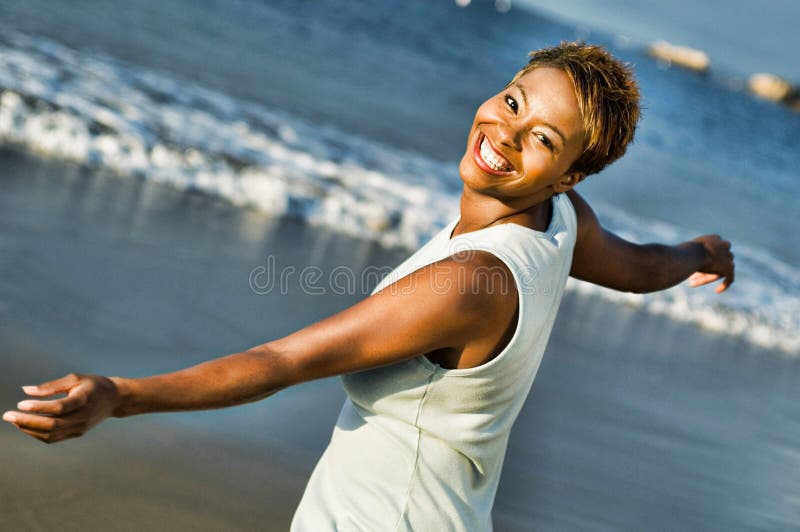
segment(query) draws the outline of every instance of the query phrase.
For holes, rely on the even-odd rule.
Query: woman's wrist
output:
[[[680,248],[689,256],[692,263],[691,272],[704,270],[710,261],[710,254],[708,248],[702,240],[702,236],[679,245]]]
[[[113,402],[112,416],[120,418],[132,415],[136,412],[131,411],[132,397],[131,380],[120,377],[109,377],[109,379],[113,384],[115,389]]]

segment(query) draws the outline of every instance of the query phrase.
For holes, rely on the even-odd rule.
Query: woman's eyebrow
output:
[[[519,90],[521,94],[526,107],[528,106],[528,101],[526,92],[524,89],[519,83],[514,83],[515,87]]]
[[[563,133],[555,126],[547,122],[542,122],[543,125],[549,128],[558,134],[558,135],[561,139],[564,146],[566,146],[567,142],[565,137]]]
[[[566,146],[567,142],[565,135],[562,133],[560,129],[552,124],[543,121],[542,124],[547,127],[554,131],[561,139],[563,145]],[[520,92],[522,96],[523,101],[526,107],[528,107],[528,101],[527,94],[523,87],[518,83],[513,84]]]

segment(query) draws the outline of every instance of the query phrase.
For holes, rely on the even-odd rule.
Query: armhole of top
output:
[[[413,264],[416,258],[418,263],[419,256],[427,253],[431,246],[435,245],[442,235],[449,237],[451,232],[457,223],[458,219],[451,221],[432,238],[395,267],[379,281],[369,294],[372,295],[396,282],[422,268],[436,261],[424,260],[422,264]],[[390,281],[396,272],[400,271],[407,268],[410,263],[413,267],[404,275],[397,276],[394,280]]]
[[[564,221],[567,226],[568,232],[573,233],[577,239],[577,213],[569,197],[566,193],[563,193],[558,195],[559,199],[558,204],[562,204],[563,199],[563,204],[564,212],[562,213],[564,217]]]
[[[513,335],[501,351],[491,359],[477,366],[466,368],[445,368],[431,361],[423,354],[415,359],[431,370],[435,370],[444,375],[461,376],[468,376],[485,372],[498,365],[517,342],[521,334],[523,319],[525,308],[521,279],[519,277],[518,271],[513,260],[505,254],[489,247],[478,244],[469,249],[490,253],[504,264],[510,272],[517,291],[518,309],[516,323]]]

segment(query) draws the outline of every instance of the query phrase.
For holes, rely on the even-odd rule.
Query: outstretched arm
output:
[[[573,190],[566,192],[575,207],[578,220],[578,234],[573,257],[571,276],[589,282],[617,290],[640,293],[662,290],[678,284],[689,277],[692,286],[701,286],[723,278],[722,282],[716,289],[717,294],[725,290],[734,282],[734,257],[730,249],[730,243],[717,235],[704,235],[676,245],[650,244],[637,244],[629,242],[603,228],[588,203]]]
[[[389,364],[441,349],[452,349],[460,353],[488,352],[486,347],[495,345],[513,319],[517,300],[516,290],[493,290],[486,273],[501,274],[513,286],[511,274],[500,260],[484,251],[466,257],[451,257],[420,269],[348,309],[283,338],[176,372],[137,379],[74,374],[39,386],[25,387],[24,391],[34,398],[19,402],[17,411],[6,412],[2,418],[31,436],[49,443],[81,435],[107,417],[121,417],[141,413],[219,408],[258,400],[296,383]],[[59,393],[67,393],[65,398],[42,400]]]

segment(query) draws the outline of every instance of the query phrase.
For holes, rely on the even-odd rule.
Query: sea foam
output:
[[[444,163],[340,131],[331,125],[310,123],[276,109],[238,100],[171,76],[130,66],[99,53],[79,52],[46,39],[15,33],[1,33],[0,42],[0,139],[44,156],[58,158],[218,196],[238,205],[251,206],[278,215],[288,215],[392,247],[417,248],[457,215],[460,186],[456,162]],[[713,332],[738,336],[756,344],[796,355],[800,352],[800,271],[759,249],[737,244],[737,283],[733,289],[718,297],[708,287],[692,289],[685,285],[650,295],[625,294],[571,279],[568,288],[699,325]],[[613,230],[634,241],[678,241],[692,237],[667,224],[632,217],[611,206],[594,205]]]

